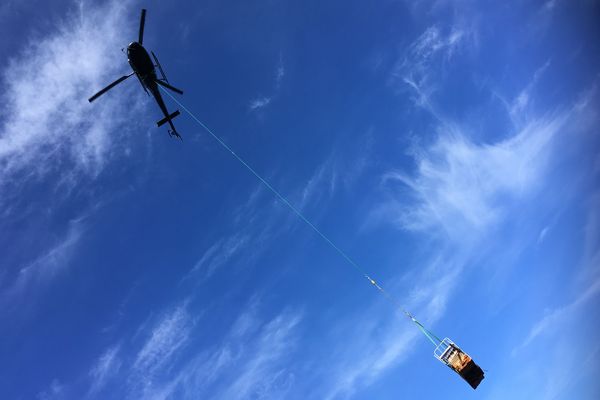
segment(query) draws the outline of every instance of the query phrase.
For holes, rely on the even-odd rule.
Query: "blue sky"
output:
[[[1,40],[0,153],[0,397],[4,399],[392,399],[404,398],[491,399],[594,399],[599,397],[600,347],[596,338],[600,292],[600,163],[599,114],[600,54],[598,1],[359,1],[151,2],[105,1],[2,2],[0,9]],[[120,49],[136,38],[141,7],[148,9],[144,44],[158,54],[171,83],[185,90],[181,101],[436,334],[453,339],[486,370],[486,378],[476,392],[432,356],[432,344],[352,268],[185,114],[175,120],[184,142],[173,140],[155,125],[161,113],[135,80],[128,80],[90,106],[87,98],[130,68]]]

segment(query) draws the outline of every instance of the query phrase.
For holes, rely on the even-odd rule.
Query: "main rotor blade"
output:
[[[166,88],[171,90],[179,94],[183,94],[183,91],[179,89],[174,87],[167,83],[163,81],[156,79],[155,82]]]
[[[118,79],[104,88],[88,99],[90,103],[92,102],[99,97],[115,86],[134,74],[136,72],[132,72],[131,74],[123,76]]]
[[[141,14],[139,32],[139,36],[138,43],[142,44],[143,42],[143,37],[145,22],[146,9],[142,9]]]

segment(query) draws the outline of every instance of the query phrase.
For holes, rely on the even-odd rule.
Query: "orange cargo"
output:
[[[472,359],[469,355],[464,352],[448,338],[445,338],[436,348],[434,352],[434,356],[459,374],[464,380],[468,382],[473,389],[477,388],[477,387],[484,378],[484,372]]]

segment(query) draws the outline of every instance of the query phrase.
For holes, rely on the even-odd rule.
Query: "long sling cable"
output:
[[[252,174],[284,204],[328,244],[352,266],[395,306],[399,308],[406,316],[414,322],[421,331],[432,343],[435,347],[443,341],[427,329],[418,321],[403,307],[399,301],[392,296],[364,271],[362,267],[323,233],[278,191],[265,179],[257,172],[241,157],[236,153],[217,135],[187,108],[165,89],[161,86],[157,86],[176,103],[197,123],[208,133],[226,150],[230,153]]]

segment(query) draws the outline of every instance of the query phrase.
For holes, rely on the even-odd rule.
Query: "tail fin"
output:
[[[157,126],[159,127],[166,123],[167,122],[173,119],[180,114],[179,110],[176,110],[176,111],[157,122]]]

